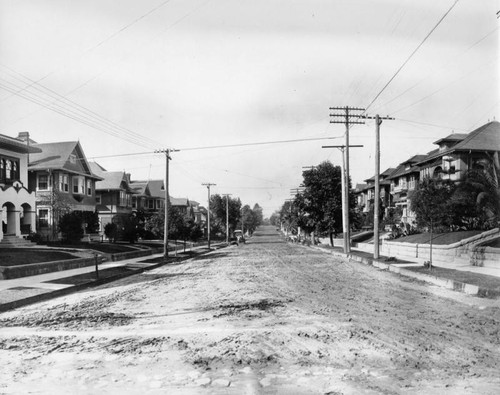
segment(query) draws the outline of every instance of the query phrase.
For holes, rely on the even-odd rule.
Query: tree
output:
[[[303,172],[304,198],[304,211],[309,215],[309,226],[314,228],[316,232],[329,234],[332,245],[333,243],[332,236],[341,230],[343,221],[342,214],[342,183],[341,178],[342,174],[340,166],[334,166],[330,161],[326,161],[313,168]],[[350,188],[351,183],[349,179],[349,213],[350,221],[354,222],[357,218],[357,214],[354,209],[355,205],[355,197]]]
[[[426,178],[418,184],[416,188],[410,196],[411,204],[411,209],[416,215],[417,226],[428,227],[430,234],[430,253],[429,268],[432,268],[432,244],[433,232],[435,228],[440,229],[450,225],[450,219],[452,215],[449,202],[454,192],[455,186],[452,182],[431,178]]]
[[[210,210],[214,220],[210,223],[212,228],[220,230],[224,235],[226,231],[226,197],[216,194],[211,195],[210,202]],[[235,230],[241,217],[241,202],[239,198],[232,198],[229,196],[227,197],[229,216],[229,226],[230,230]]]
[[[454,224],[457,228],[476,229],[488,229],[498,226],[498,222],[500,217],[500,192],[496,170],[491,164],[485,164],[484,168],[480,169],[472,169],[467,172],[463,181],[457,186],[456,190],[451,199],[451,204],[455,213]]]
[[[116,241],[118,234],[118,227],[116,223],[110,222],[111,223],[107,223],[104,228],[104,233],[107,238],[114,243]]]
[[[75,212],[71,212],[63,215],[60,219],[58,225],[58,229],[61,233],[64,241],[68,243],[76,243],[80,241],[83,236],[84,232],[83,227],[83,221],[81,215]]]

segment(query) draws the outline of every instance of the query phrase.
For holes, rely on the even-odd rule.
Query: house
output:
[[[415,216],[411,209],[410,193],[417,187],[420,177],[420,171],[421,169],[418,163],[425,159],[428,155],[415,155],[400,164],[387,178],[390,183],[390,190],[392,205],[400,210],[402,222],[412,224],[415,219]]]
[[[35,143],[29,145],[39,150],[29,156],[28,175],[29,190],[35,191],[36,201],[37,231],[47,236],[55,237],[55,230],[60,217],[66,213],[73,211],[94,212],[96,207],[95,192],[95,183],[103,178],[95,175],[92,171],[79,142],[75,141],[48,143],[41,144]],[[29,138],[29,136],[19,134],[21,138]]]
[[[170,196],[170,202],[171,206],[177,208],[181,214],[190,218],[194,220],[195,219],[194,210],[188,198],[174,198]]]
[[[153,213],[157,212],[164,207],[165,199],[165,192],[163,180],[151,180],[147,181],[131,181],[129,185],[134,194],[132,197],[132,210],[142,210],[147,213]]]
[[[411,224],[415,218],[414,214],[411,210],[411,191],[415,189],[419,181],[428,177],[460,182],[469,169],[477,169],[500,168],[499,160],[500,152],[500,122],[492,121],[467,134],[452,134],[433,142],[439,147],[424,155],[415,155],[399,165],[394,172],[387,177],[391,184],[390,192],[392,196],[392,201],[395,206],[400,208],[402,221]]]
[[[417,164],[421,169],[420,178],[431,177],[456,181],[462,180],[467,171],[473,169],[487,169],[490,165],[500,169],[499,163],[500,147],[500,122],[494,121],[486,124],[476,129],[468,134],[452,134],[433,143],[439,147],[432,151],[422,160]]]
[[[97,181],[95,186],[96,208],[99,218],[100,233],[102,233],[107,223],[112,223],[115,216],[132,214],[132,201],[134,192],[130,186],[130,174],[123,171],[108,171],[96,162],[89,162],[90,166],[93,173],[102,178],[101,180]]]
[[[28,188],[28,161],[30,155],[39,154],[41,150],[28,144],[24,141],[19,139],[0,134],[0,205],[1,209],[0,214],[0,242],[6,235],[20,237],[21,235],[36,231],[36,213],[35,209],[36,205],[35,193]]]
[[[367,213],[371,210],[374,202],[375,194],[375,176],[365,180],[365,183],[356,185],[354,191],[357,201],[357,207],[359,212]],[[397,169],[393,168],[387,168],[384,172],[380,173],[379,178],[380,193],[379,193],[381,202],[385,208],[392,206],[392,196],[390,192],[391,181],[387,178]]]
[[[206,223],[207,219],[207,209],[202,206],[201,206],[199,202],[192,200],[188,203],[190,203],[192,210],[193,216],[195,223],[199,224],[203,224]]]

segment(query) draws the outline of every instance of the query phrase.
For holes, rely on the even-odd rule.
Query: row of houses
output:
[[[492,121],[467,134],[454,133],[433,143],[438,147],[426,154],[414,155],[398,165],[387,169],[379,175],[380,199],[386,210],[391,207],[398,208],[401,215],[402,223],[414,224],[415,216],[411,208],[411,193],[416,187],[420,181],[427,177],[446,179],[457,182],[463,179],[469,169],[486,169],[492,166],[499,169],[500,141],[500,122]],[[357,209],[361,212],[367,213],[373,208],[375,193],[375,176],[365,180],[363,184],[357,184],[354,190],[357,200]]]
[[[28,132],[22,132],[15,138],[0,134],[0,223],[0,243],[5,235],[21,237],[32,232],[37,232],[48,237],[55,236],[58,220],[62,214],[69,211],[98,212],[101,234],[105,226],[118,216],[125,215],[141,210],[147,214],[152,214],[165,207],[165,190],[163,180],[131,180],[131,174],[124,171],[108,171],[96,162],[88,161],[79,142],[38,143],[31,139]],[[205,222],[207,210],[197,202],[184,198],[170,198],[170,204],[199,223]]]

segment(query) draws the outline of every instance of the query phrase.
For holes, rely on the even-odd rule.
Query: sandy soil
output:
[[[0,393],[151,394],[500,394],[500,301],[472,297],[413,281],[357,263],[351,263],[314,249],[282,242],[273,228],[264,228],[245,245],[230,247],[174,265],[170,265],[97,288],[20,309],[0,315]]]

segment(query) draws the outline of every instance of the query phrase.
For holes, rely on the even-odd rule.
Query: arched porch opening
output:
[[[36,232],[36,213],[34,208],[28,203],[21,204],[22,209],[20,215],[20,230],[22,235],[28,235],[32,232]]]
[[[2,227],[1,232],[1,236],[6,235],[11,235],[20,236],[21,232],[20,231],[20,219],[19,210],[17,210],[15,205],[11,202],[5,202],[2,207],[1,216]]]

